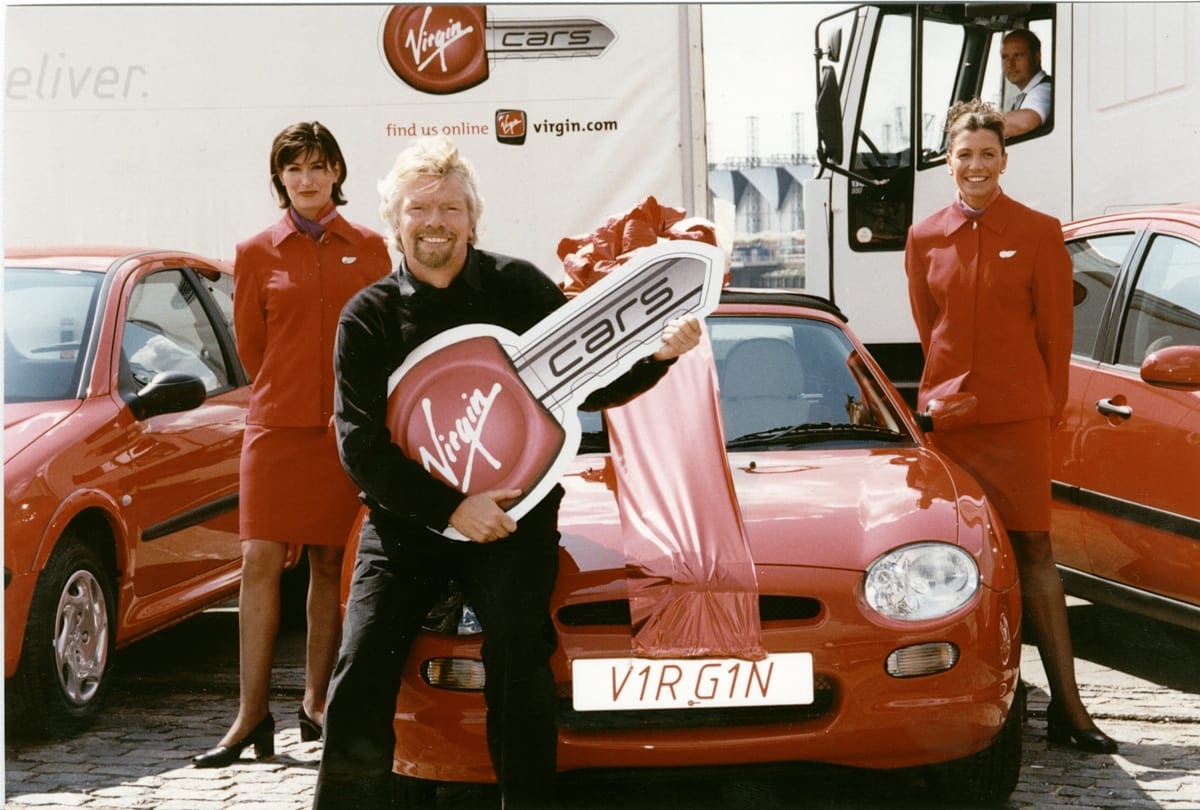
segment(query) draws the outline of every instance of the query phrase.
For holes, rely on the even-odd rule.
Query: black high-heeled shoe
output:
[[[1118,751],[1118,743],[1096,728],[1080,730],[1073,727],[1063,711],[1052,700],[1047,709],[1047,738],[1050,743],[1061,745],[1072,745],[1079,750],[1091,753],[1112,754]]]
[[[309,716],[301,704],[298,714],[300,737],[301,741],[307,742],[319,740],[323,734],[323,727]]]
[[[243,749],[250,745],[254,747],[256,760],[274,755],[274,736],[275,726],[273,716],[269,714],[240,740],[228,746],[218,746],[193,758],[194,768],[211,768],[227,766],[239,760]]]

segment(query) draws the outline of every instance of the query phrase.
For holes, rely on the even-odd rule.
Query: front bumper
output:
[[[871,621],[853,596],[828,598],[820,614],[807,623],[763,623],[763,641],[770,652],[807,651],[814,655],[814,704],[807,706],[752,709],[709,709],[611,713],[575,712],[570,706],[569,659],[629,655],[628,627],[559,627],[559,649],[553,660],[560,693],[558,768],[563,771],[597,768],[660,768],[790,762],[810,762],[883,769],[933,764],[966,757],[987,747],[1003,727],[1017,688],[1020,658],[1020,593],[1015,586],[999,593],[984,587],[970,607],[947,620],[908,627]],[[437,781],[494,782],[485,736],[486,709],[481,693],[432,688],[419,674],[424,661],[437,657],[479,659],[479,637],[458,638],[425,634],[414,645],[397,703],[394,771],[409,776]],[[885,660],[898,648],[930,642],[947,642],[959,650],[959,658],[946,672],[899,679],[886,673]],[[860,573],[825,571],[811,573],[820,579],[819,592],[853,595]]]

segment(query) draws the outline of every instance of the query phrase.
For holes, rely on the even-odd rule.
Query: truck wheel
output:
[[[73,532],[64,533],[40,576],[34,594],[17,671],[5,688],[10,718],[16,728],[33,737],[62,737],[76,733],[95,719],[102,696],[107,690],[109,656],[113,649],[114,588],[111,577],[96,551]]]
[[[950,803],[967,802],[974,804],[985,804],[1005,801],[1018,784],[1022,755],[1022,737],[1025,714],[1026,697],[1024,683],[1019,683],[1007,718],[1000,732],[987,748],[971,756],[934,767],[935,778],[943,787],[942,794]]]

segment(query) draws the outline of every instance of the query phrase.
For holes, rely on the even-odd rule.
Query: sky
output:
[[[842,3],[715,3],[702,5],[703,44],[709,162],[719,163],[729,158],[748,155],[747,117],[758,117],[758,157],[795,152],[794,113],[803,113],[803,152],[814,153],[816,145],[816,129],[813,109],[815,101],[814,33],[817,22],[848,7]]]

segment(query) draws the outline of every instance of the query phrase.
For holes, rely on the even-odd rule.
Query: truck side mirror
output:
[[[840,165],[843,159],[843,124],[840,106],[840,92],[835,70],[831,65],[820,68],[821,76],[816,103],[818,138],[818,159],[823,166],[829,163]]]
[[[826,40],[825,49],[825,54],[828,59],[833,62],[839,62],[841,57],[842,33],[842,28],[834,28]]]

